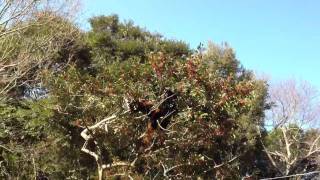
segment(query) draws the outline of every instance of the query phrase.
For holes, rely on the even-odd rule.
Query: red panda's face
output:
[[[133,112],[138,112],[139,110],[139,102],[137,101],[133,101],[135,102],[131,102],[129,105],[130,111]]]

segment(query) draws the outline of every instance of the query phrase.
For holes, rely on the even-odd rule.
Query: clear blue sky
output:
[[[108,15],[114,13],[118,14],[121,19],[132,20],[138,25],[147,29],[152,32],[158,32],[169,38],[180,40],[189,43],[190,47],[194,48],[201,42],[206,43],[209,39],[216,43],[227,42],[235,49],[238,58],[245,67],[259,73],[270,75],[272,79],[282,79],[294,77],[298,79],[303,79],[309,81],[320,89],[320,1],[314,0],[198,0],[88,0],[84,0],[83,5],[84,15],[81,17],[86,18],[97,15]]]

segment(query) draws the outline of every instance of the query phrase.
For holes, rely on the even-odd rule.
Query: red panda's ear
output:
[[[145,100],[143,101],[143,105],[148,106],[153,105],[151,101]]]

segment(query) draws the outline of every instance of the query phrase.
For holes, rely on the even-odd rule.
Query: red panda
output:
[[[141,112],[147,115],[149,119],[147,125],[147,129],[143,140],[145,144],[150,144],[153,138],[155,130],[158,128],[158,123],[161,127],[161,129],[166,129],[170,122],[170,117],[172,117],[176,112],[177,111],[176,106],[176,101],[177,97],[175,93],[174,93],[170,90],[165,90],[165,92],[158,107],[153,106],[157,105],[149,100],[142,99],[144,100],[137,100],[130,103],[129,106],[131,112]],[[161,122],[158,120],[162,119],[162,121]]]

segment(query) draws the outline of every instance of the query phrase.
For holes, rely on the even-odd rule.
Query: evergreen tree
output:
[[[0,157],[6,163],[2,168],[2,177],[13,177],[30,178],[36,176],[47,176],[54,179],[64,179],[68,178],[83,179],[94,175],[102,163],[103,177],[113,177],[124,176],[136,178],[154,178],[159,179],[168,178],[187,179],[185,178],[220,179],[225,178],[236,179],[247,174],[255,174],[262,177],[261,168],[265,162],[262,152],[260,131],[263,131],[266,90],[265,83],[255,79],[251,72],[242,68],[233,51],[228,45],[218,46],[210,43],[207,50],[191,50],[185,42],[165,39],[161,35],[152,33],[135,25],[131,22],[120,22],[117,15],[93,17],[90,21],[92,29],[88,32],[82,32],[64,18],[58,17],[56,22],[43,27],[32,27],[24,32],[23,40],[56,32],[54,28],[64,24],[65,35],[53,38],[43,51],[30,54],[47,58],[35,67],[38,73],[32,73],[24,80],[30,80],[33,88],[38,88],[39,83],[49,93],[41,99],[18,98],[15,94],[1,106],[1,123],[0,140],[3,146]],[[91,130],[90,127],[104,120],[108,123],[103,128]],[[150,105],[144,109],[134,106],[142,102]],[[166,95],[169,91],[175,94],[171,103],[166,103],[171,96]],[[156,110],[166,113],[154,117]],[[26,92],[16,87],[12,92]],[[84,131],[88,133],[89,140],[83,138]],[[167,121],[166,127],[160,127],[162,121]],[[100,157],[94,159],[90,151]],[[19,53],[21,48],[14,49]],[[111,116],[113,120],[106,121]]]

